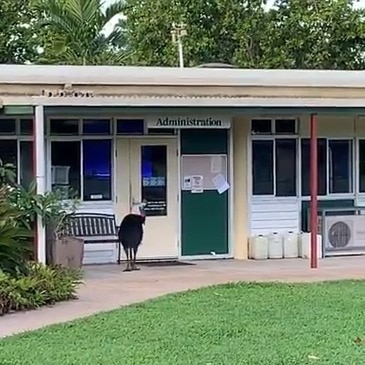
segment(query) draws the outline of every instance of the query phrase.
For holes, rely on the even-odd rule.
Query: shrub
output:
[[[58,267],[52,267],[37,263],[27,263],[27,275],[20,275],[15,277],[0,271],[0,316],[13,311],[26,310],[35,309],[45,305],[49,305],[66,300],[75,299],[78,286],[81,284],[82,276],[81,271]]]
[[[25,227],[18,223],[21,215],[17,208],[11,205],[6,198],[9,195],[8,188],[4,187],[0,189],[0,270],[14,275],[18,273],[25,273],[26,259],[29,252],[29,244],[31,236],[31,232]]]
[[[75,213],[78,201],[75,199],[70,199],[64,202],[62,192],[58,190],[46,193],[42,195],[36,193],[36,182],[32,182],[27,189],[17,184],[12,179],[12,170],[10,166],[2,164],[0,159],[0,270],[13,274],[20,272],[24,273],[24,265],[29,259],[36,260],[34,246],[34,226],[36,222],[36,217],[40,216],[46,226],[53,237],[57,237],[71,219]],[[71,197],[73,192],[69,192]]]

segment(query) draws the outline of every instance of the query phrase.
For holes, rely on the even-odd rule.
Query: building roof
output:
[[[50,84],[115,85],[146,85],[157,86],[161,85],[180,86],[250,86],[275,87],[337,87],[360,88],[365,86],[365,71],[304,70],[266,70],[207,68],[182,68],[106,66],[69,66],[47,65],[0,65],[0,84]]]

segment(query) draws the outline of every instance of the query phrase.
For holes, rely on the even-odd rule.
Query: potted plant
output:
[[[76,211],[78,203],[78,199],[69,199],[65,200],[62,192],[58,190],[51,191],[41,195],[36,193],[36,183],[32,182],[28,188],[23,187],[18,185],[12,188],[12,193],[9,198],[13,205],[16,206],[21,213],[20,218],[23,225],[34,233],[35,224],[37,216],[41,217],[46,228],[46,254],[47,264],[52,265],[58,265],[75,268],[80,268],[82,264],[84,249],[84,245],[83,240],[70,236],[67,228],[71,221]]]
[[[16,175],[14,166],[11,164],[4,164],[0,159],[0,188],[6,189],[6,202],[17,211],[17,218],[19,225],[33,234],[33,240],[35,244],[35,228],[36,218],[40,215],[46,228],[46,255],[48,264],[59,265],[76,268],[80,268],[83,260],[84,246],[83,240],[75,237],[71,237],[67,228],[72,220],[77,208],[78,200],[73,198],[74,194],[71,190],[67,190],[67,199],[65,199],[65,189],[56,189],[41,195],[36,193],[36,182],[34,181],[26,188],[16,183]],[[33,253],[33,259],[35,259],[34,250]]]
[[[74,218],[78,204],[78,200],[74,198],[64,199],[64,191],[57,190],[44,194],[41,198],[42,216],[46,226],[47,254],[47,262],[50,264],[63,266],[71,268],[81,268],[84,255],[84,240],[72,236],[69,228]],[[71,191],[67,193],[68,197],[73,196]]]

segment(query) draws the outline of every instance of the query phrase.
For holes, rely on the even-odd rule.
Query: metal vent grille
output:
[[[333,248],[343,248],[347,246],[351,241],[351,235],[352,237],[351,229],[348,224],[342,221],[335,222],[337,223],[332,224],[328,232],[328,241]]]

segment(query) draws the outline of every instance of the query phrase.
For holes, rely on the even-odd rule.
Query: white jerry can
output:
[[[259,260],[264,260],[268,258],[268,239],[267,237],[262,235],[257,235],[259,236],[254,236],[249,238],[249,251],[248,249],[249,257],[250,259]]]
[[[298,253],[298,235],[291,231],[290,231],[284,236],[283,241],[283,254],[284,258],[298,258],[299,254]]]
[[[275,232],[270,235],[269,234],[268,245],[268,253],[269,259],[278,259],[283,258],[283,239],[281,235],[276,232]]]
[[[309,257],[310,259],[311,247],[311,237],[310,233],[306,233],[304,232],[299,235],[299,257],[308,259]],[[322,237],[321,235],[317,235],[317,258],[322,258],[323,256],[322,241]]]

